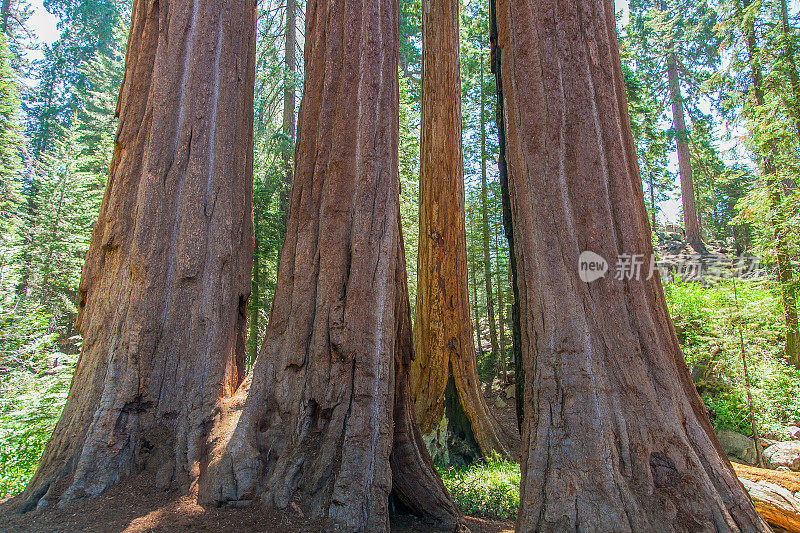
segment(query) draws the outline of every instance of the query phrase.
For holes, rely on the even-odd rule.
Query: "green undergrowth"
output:
[[[452,498],[464,514],[477,517],[500,520],[515,520],[519,503],[520,468],[519,464],[506,461],[497,455],[480,460],[463,469],[444,466],[436,466]]]
[[[742,354],[742,340],[744,345],[744,356],[749,374],[756,421],[762,435],[781,440],[788,436],[786,426],[800,421],[800,371],[787,364],[783,350],[785,330],[780,295],[774,284],[767,280],[738,280],[734,288],[733,280],[725,280],[707,288],[696,282],[682,283],[664,283],[664,290],[670,313],[693,378],[711,418],[717,429],[727,428],[744,434],[751,434],[746,384]]]

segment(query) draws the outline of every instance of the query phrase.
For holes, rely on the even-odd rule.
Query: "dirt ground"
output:
[[[140,475],[124,480],[96,499],[81,502],[63,509],[43,509],[21,515],[15,511],[20,499],[14,498],[0,503],[0,531],[11,533],[75,533],[79,532],[104,533],[139,533],[150,532],[167,533],[222,532],[305,533],[325,530],[322,522],[308,519],[297,510],[280,511],[264,508],[256,504],[246,508],[222,507],[200,507],[188,496],[156,490],[147,475]],[[422,521],[406,515],[393,517],[391,531],[399,533],[428,533],[436,531]],[[467,525],[473,533],[504,533],[513,531],[513,524],[466,517]]]

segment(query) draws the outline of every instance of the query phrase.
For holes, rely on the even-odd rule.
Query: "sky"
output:
[[[59,34],[57,27],[57,18],[48,12],[43,6],[42,0],[28,0],[34,11],[28,23],[35,33],[40,42],[51,44],[58,38]]]
[[[50,45],[59,37],[59,32],[57,26],[58,19],[48,12],[43,6],[42,0],[29,0],[34,12],[29,21],[30,26],[34,31],[40,41]],[[677,222],[680,217],[681,204],[676,192],[674,197],[661,203],[659,217],[662,222]],[[623,11],[623,24],[627,19],[627,0],[614,0],[616,12]],[[670,159],[671,170],[675,173],[677,182],[677,160],[674,154]],[[32,59],[37,59],[41,57],[41,52],[37,51],[30,52]],[[798,0],[792,0],[791,3],[797,5]]]

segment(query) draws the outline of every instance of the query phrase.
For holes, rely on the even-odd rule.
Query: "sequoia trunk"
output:
[[[438,426],[445,412],[445,395],[451,373],[457,394],[451,401],[459,402],[467,419],[465,428],[459,428],[469,442],[473,436],[484,455],[494,451],[506,457],[513,457],[515,450],[491,414],[481,393],[472,338],[467,280],[465,210],[461,140],[461,124],[458,13],[458,0],[425,0],[422,24],[423,32],[420,163],[419,244],[416,314],[414,335],[416,358],[412,365],[412,383],[418,419],[423,434],[428,434]],[[456,420],[447,420],[452,427]]]
[[[311,0],[306,10],[304,95],[299,113],[299,135],[288,223],[270,319],[251,379],[226,406],[213,448],[214,458],[201,489],[200,500],[244,504],[255,498],[280,509],[297,503],[306,515],[327,520],[326,530],[387,531],[389,527],[389,496],[391,491],[416,514],[436,520],[450,531],[458,527],[458,513],[437,476],[416,425],[408,377],[413,349],[404,253],[400,227],[398,153],[399,118],[397,0]]]
[[[497,0],[496,14],[501,71],[509,183],[525,377],[522,478],[517,531],[767,531],[717,441],[704,408],[694,388],[669,319],[658,275],[649,276],[647,267],[653,252],[626,104],[612,2],[589,0]],[[610,260],[627,253],[645,260],[644,272],[621,277],[606,276],[586,284],[578,275],[580,252],[589,250]]]
[[[208,432],[222,398],[233,393],[242,378],[245,352],[247,298],[249,294],[253,245],[252,204],[252,138],[255,30],[255,4],[250,0],[222,0],[210,3],[197,0],[136,0],[133,9],[125,72],[118,104],[119,123],[109,179],[80,282],[77,328],[83,336],[82,351],[63,413],[41,459],[37,473],[25,491],[24,509],[96,496],[127,473],[152,469],[160,487],[192,485],[205,467]]]

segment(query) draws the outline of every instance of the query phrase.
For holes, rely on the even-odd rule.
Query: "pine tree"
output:
[[[741,119],[749,131],[749,144],[756,156],[760,169],[760,185],[754,189],[749,202],[760,204],[762,214],[760,228],[765,256],[774,261],[783,303],[786,326],[785,354],[789,363],[800,369],[800,322],[798,318],[796,281],[791,262],[793,244],[797,239],[797,227],[790,223],[792,198],[798,194],[794,185],[787,187],[787,182],[797,183],[791,169],[798,169],[794,146],[796,141],[793,121],[787,111],[785,95],[786,79],[778,63],[768,61],[770,57],[780,57],[781,53],[768,53],[782,37],[780,23],[774,26],[779,32],[759,34],[756,23],[776,14],[758,10],[761,4],[743,0],[731,0],[723,4],[726,16],[720,30],[732,57],[722,110],[730,113],[739,108]]]
[[[658,205],[669,198],[668,194],[675,188],[668,169],[667,132],[662,128],[661,117],[663,112],[656,97],[649,91],[643,80],[647,75],[636,71],[636,59],[628,49],[631,44],[623,33],[621,56],[631,127],[637,151],[639,166],[646,197],[653,231],[657,229]]]
[[[670,108],[672,126],[670,133],[677,147],[684,225],[688,242],[698,252],[705,252],[697,210],[695,178],[690,149],[691,125],[687,123],[687,114],[690,119],[705,118],[698,104],[702,96],[708,93],[706,82],[720,61],[715,30],[716,13],[707,3],[687,0],[635,0],[630,3],[630,19],[625,31],[627,48],[632,59],[634,72],[645,80],[646,90],[654,100],[662,104],[662,109]]]
[[[12,67],[12,57],[7,45],[5,35],[0,34],[0,254],[0,269],[5,270],[15,252],[13,250],[20,224],[18,208],[21,203],[20,193],[21,163],[20,153],[22,146],[22,140],[18,118],[20,103],[16,76]]]

